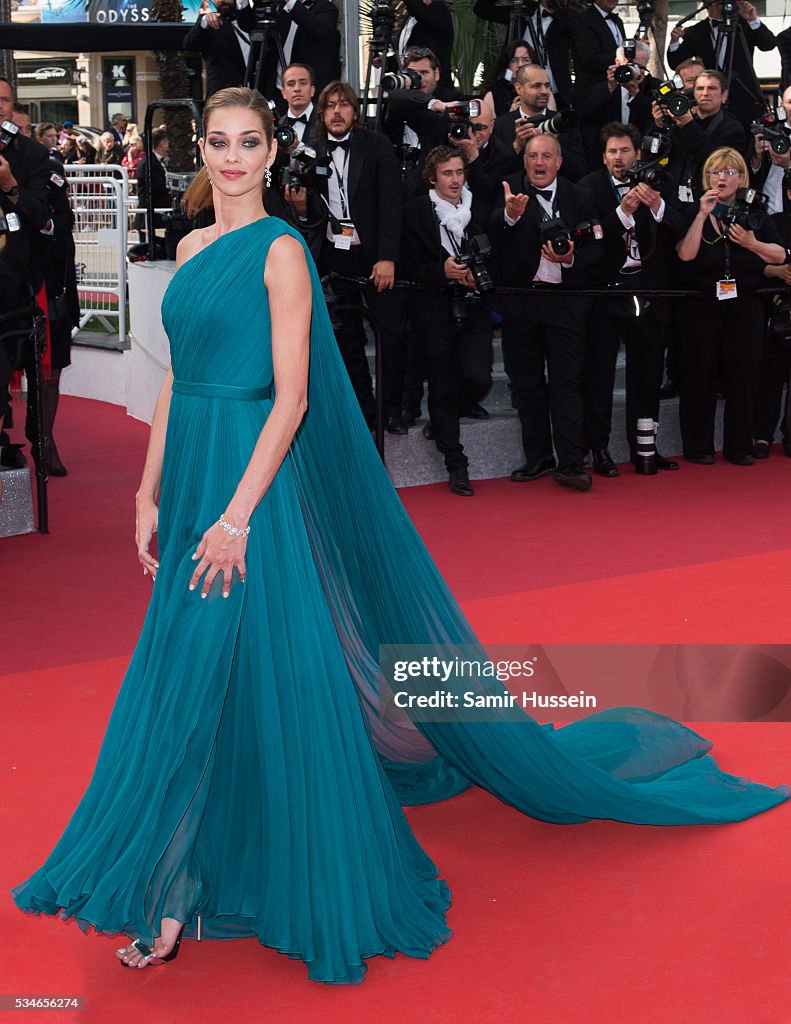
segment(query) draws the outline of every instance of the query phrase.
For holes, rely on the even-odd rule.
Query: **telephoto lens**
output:
[[[657,469],[655,439],[656,424],[652,417],[641,417],[637,419],[636,432],[636,450],[635,469],[638,474],[645,475],[657,475]]]

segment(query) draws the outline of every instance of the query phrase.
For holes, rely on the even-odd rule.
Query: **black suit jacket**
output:
[[[734,40],[736,45],[733,57],[733,76],[736,81],[732,81],[729,93],[728,108],[742,123],[747,123],[762,112],[764,107],[752,63],[754,50],[770,51],[777,46],[777,38],[763,23],[756,29],[751,29],[743,18],[738,18],[738,31],[745,43],[747,52],[739,40]],[[702,58],[706,69],[717,67],[709,20],[705,19],[689,26],[679,47],[667,55],[667,63],[673,69],[690,57],[696,56]],[[725,54],[725,68],[728,68],[730,41]]]
[[[636,239],[639,247],[642,266],[640,286],[656,288],[668,287],[670,283],[670,246],[684,235],[688,222],[683,214],[666,202],[663,220],[657,223],[648,207],[640,205],[634,215]],[[626,257],[624,238],[625,229],[616,212],[621,196],[617,195],[605,166],[581,179],[580,186],[589,189],[604,233],[603,246],[603,259],[593,268],[597,284],[610,285],[617,282]],[[630,278],[621,276],[621,281],[628,286]]]
[[[156,209],[171,206],[171,199],[166,184],[166,171],[156,154],[152,153],[151,158],[152,175],[150,183],[147,176],[146,159],[141,160],[138,170],[138,198],[140,210],[144,210],[148,203],[150,195],[153,199],[153,205]]]
[[[206,74],[206,98],[226,87],[240,86],[244,84],[246,67],[240,44],[231,19],[223,16],[220,28],[214,29],[201,27],[201,16],[186,35],[184,42],[184,50],[201,53],[205,62]],[[236,23],[243,32],[249,33],[255,25],[255,18],[252,7],[237,11],[235,17]]]
[[[544,36],[545,61],[543,65],[551,70],[557,89],[557,93],[566,105],[570,105],[572,98],[571,65],[571,48],[577,20],[577,16],[564,6],[556,8],[552,13],[552,21]],[[512,13],[511,6],[498,4],[496,0],[476,0],[472,11],[482,20],[509,25]],[[521,39],[527,30],[527,18],[518,13],[517,18],[517,30]],[[529,31],[526,41],[533,46]]]
[[[493,207],[499,202],[503,194],[502,180],[520,169],[521,162],[514,150],[492,134],[487,145],[477,158],[467,166],[467,183],[474,197],[483,206]],[[488,210],[485,216],[476,214],[484,223],[488,221]]]
[[[307,2],[298,1],[288,14],[281,10],[277,16],[276,28],[281,41],[284,46],[293,22],[297,26],[289,62],[306,64],[313,70],[317,97],[326,85],[341,78],[340,49],[340,34],[337,27],[339,12],[333,0],[314,0]],[[284,109],[282,97],[276,88],[277,60],[275,52],[272,48],[267,55],[262,78],[264,95],[277,103],[279,111]]]
[[[452,86],[451,69],[451,54],[454,36],[453,18],[449,6],[442,0],[434,0],[429,5],[420,0],[404,0],[409,15],[417,19],[407,43],[407,47],[425,47],[431,49],[438,59],[440,68],[440,83],[446,86]]]
[[[40,144],[19,134],[11,145],[3,152],[21,192],[15,202],[0,190],[0,206],[4,215],[16,212],[20,221],[20,230],[6,233],[4,246],[0,251],[0,259],[24,280],[29,280],[31,246],[33,237],[45,224],[49,216],[49,195],[50,159],[47,149]],[[31,281],[37,290],[41,282],[41,276],[33,275],[37,279]]]
[[[504,200],[494,210],[489,221],[489,236],[495,249],[499,270],[498,279],[504,285],[514,287],[529,287],[538,269],[541,256],[541,240],[540,229],[543,219],[543,211],[537,199],[531,198],[523,215],[515,225],[509,227],[504,220]],[[555,208],[569,230],[596,216],[593,198],[589,190],[558,177]],[[573,265],[567,268],[561,264],[563,286],[577,288],[590,286],[593,279],[592,269],[604,256],[594,240],[584,240],[576,249]],[[524,173],[520,172],[506,179],[513,194],[524,193],[528,186]],[[502,307],[505,315],[514,315],[517,306],[510,302]]]
[[[576,181],[587,173],[589,169],[583,144],[583,139],[579,129],[575,128],[569,132],[565,132],[559,136],[563,158],[560,174],[569,181]],[[515,139],[515,125],[517,120],[521,115],[518,110],[508,112],[497,118],[493,132],[494,136],[513,152],[513,143]]]
[[[379,133],[356,127],[352,132],[348,168],[348,194],[349,214],[359,235],[363,253],[371,266],[379,260],[397,261],[401,242],[401,223],[402,201],[400,168],[394,152],[387,138]],[[327,209],[314,191],[311,201],[312,217]],[[320,157],[327,156],[327,143],[325,139],[314,139],[310,141]],[[327,198],[327,179],[320,179],[317,192]]]
[[[714,150],[723,147],[730,147],[749,157],[747,139],[743,126],[737,119],[724,110],[717,114],[700,122],[695,116],[689,124],[671,129],[672,144],[667,168],[671,184],[674,188],[689,178],[695,195],[699,197],[704,190],[700,175],[705,161]]]
[[[575,78],[574,95],[576,100],[584,97],[589,89],[606,79],[607,68],[614,63],[617,49],[615,38],[606,21],[595,7],[591,4],[578,19],[573,44]],[[612,19],[621,31],[622,38],[627,38],[623,23],[618,15],[613,14]]]

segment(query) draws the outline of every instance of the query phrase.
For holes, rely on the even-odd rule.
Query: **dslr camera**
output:
[[[280,5],[280,0],[253,0],[252,6],[255,19],[256,27],[261,28],[275,25],[277,16]]]
[[[737,189],[734,205],[728,207],[718,202],[714,209],[714,216],[724,224],[730,226],[734,223],[748,230],[754,231],[760,229],[765,222],[768,215],[768,197],[750,187]]]
[[[571,250],[572,242],[576,245],[587,237],[598,241],[604,237],[600,222],[594,219],[582,222],[572,229],[567,228],[562,219],[558,217],[554,217],[540,224],[540,235],[542,244],[548,244],[556,255],[565,257]]]
[[[290,156],[288,164],[281,171],[279,184],[281,188],[308,188],[320,178],[328,178],[332,174],[329,157],[320,158],[314,148],[301,144]]]
[[[697,105],[692,89],[684,89],[681,77],[677,75],[670,79],[660,82],[654,89],[653,98],[663,110],[675,117],[680,117],[689,112]]]
[[[398,73],[388,73],[383,75],[381,79],[381,87],[383,91],[388,92],[396,90],[419,90],[422,83],[421,76],[415,71],[411,69],[406,69],[402,72]]]
[[[467,139],[471,125],[470,118],[477,118],[481,112],[481,104],[479,100],[472,99],[459,101],[451,105],[446,105],[445,112],[452,122],[448,132],[449,138],[455,141]]]
[[[529,124],[537,128],[540,133],[556,136],[575,129],[579,122],[579,115],[574,109],[565,109],[552,114],[541,114],[519,119],[524,124]]]
[[[392,40],[395,21],[395,10],[388,0],[373,0],[366,14],[371,24],[370,50],[375,55],[380,55],[389,49]]]
[[[624,42],[623,47],[624,53],[627,63],[616,67],[614,74],[615,81],[621,86],[633,81],[637,81],[644,75],[644,71],[636,62],[636,39],[631,39]]]
[[[771,151],[779,155],[787,153],[791,147],[791,130],[787,124],[786,111],[781,105],[774,111],[770,111],[751,123],[750,128],[751,133],[754,137],[761,135],[769,142]]]
[[[5,120],[0,125],[0,155],[14,143],[20,129],[13,122]]]
[[[461,253],[455,257],[456,263],[466,266],[470,271],[475,283],[477,291],[483,294],[493,291],[495,286],[490,273],[487,257],[491,254],[492,248],[488,236],[483,234],[464,237],[462,242]]]

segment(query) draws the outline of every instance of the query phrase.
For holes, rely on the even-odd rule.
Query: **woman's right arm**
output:
[[[684,262],[690,262],[696,258],[700,248],[703,228],[708,217],[714,209],[718,200],[718,191],[709,189],[701,198],[698,212],[684,236],[677,244],[676,249],[679,259]]]

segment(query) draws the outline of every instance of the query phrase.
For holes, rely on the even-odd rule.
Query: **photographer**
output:
[[[542,123],[554,118],[564,123],[549,134],[562,134],[563,156],[563,176],[574,182],[587,173],[588,167],[583,150],[582,137],[576,125],[576,116],[571,112],[562,112],[555,114],[548,107],[552,95],[547,71],[537,65],[523,65],[517,70],[514,86],[519,102],[517,107],[496,120],[494,135],[521,157],[528,140],[542,134]]]
[[[444,0],[400,0],[396,5],[397,17],[397,43],[396,50],[400,61],[408,50],[416,48],[427,48],[436,55],[441,69],[439,84],[445,87],[452,88],[452,81],[450,71],[454,32],[453,20],[449,4]]]
[[[315,77],[312,68],[307,65],[291,63],[283,72],[280,92],[286,107],[286,111],[277,122],[277,126],[290,125],[294,130],[298,142],[308,142],[316,133],[316,112],[313,101],[316,92]]]
[[[770,317],[762,354],[757,395],[753,453],[756,459],[765,459],[769,457],[780,417],[784,385],[791,379],[791,268],[787,263],[781,266],[768,264],[763,270],[768,284],[786,286],[776,298],[777,305],[770,303]],[[771,219],[787,252],[791,247],[791,172],[786,172],[783,183],[787,211],[774,214]],[[781,420],[782,442],[785,455],[791,459],[791,404],[787,389],[784,413]]]
[[[575,74],[574,91],[575,105],[586,97],[588,91],[604,81],[608,70],[615,62],[618,47],[622,47],[626,39],[624,24],[615,11],[619,0],[599,0],[595,3],[591,3],[579,17],[573,40],[573,62]]]
[[[504,203],[490,217],[490,234],[499,263],[501,284],[513,287],[529,287],[532,281],[542,289],[529,297],[504,296],[497,299],[497,310],[502,313],[503,358],[521,423],[526,463],[511,474],[513,482],[534,481],[549,473],[560,484],[582,492],[591,488],[592,480],[583,467],[586,451],[583,429],[584,408],[582,386],[585,343],[585,323],[592,307],[589,298],[564,296],[563,287],[584,288],[591,284],[589,267],[600,258],[593,241],[574,242],[569,231],[596,216],[590,192],[558,177],[563,160],[559,138],[542,134],[528,140],[524,153],[524,171],[507,178],[503,183]],[[553,458],[553,441],[559,463]]]
[[[35,293],[41,286],[41,276],[36,276],[31,266],[31,244],[33,236],[46,224],[49,215],[48,200],[49,160],[46,150],[33,140],[3,128],[3,122],[12,122],[14,97],[10,82],[0,77],[0,210],[5,222],[5,231],[0,236],[0,310],[7,313],[30,302],[30,288]],[[3,428],[10,412],[8,387],[13,375],[13,356],[17,348],[16,342],[0,345],[0,449],[9,443]],[[6,448],[0,455],[0,464],[14,469],[25,465],[25,459],[17,448]]]
[[[731,46],[735,47],[732,58],[732,79],[729,84],[730,95],[729,109],[745,126],[759,114],[763,106],[760,88],[753,67],[753,56],[755,48],[768,53],[778,45],[775,36],[761,21],[753,3],[729,0],[735,11],[731,16],[735,21],[732,31],[727,29],[723,2],[708,3],[708,17],[686,28],[673,28],[667,54],[667,62],[671,69],[677,69],[680,63],[692,57],[700,57],[708,68],[727,72],[731,64]]]
[[[652,107],[655,124],[670,131],[671,148],[668,169],[669,184],[682,204],[692,204],[700,195],[703,164],[716,149],[727,147],[742,153],[746,151],[746,136],[743,126],[722,107],[728,98],[727,81],[721,71],[707,69],[696,78],[694,88],[694,107],[681,114],[672,114],[665,100],[655,100]]]
[[[368,279],[368,286],[333,280],[331,286],[342,305],[359,305],[364,301],[374,318],[382,349],[381,381],[376,384],[384,389],[385,426],[390,433],[404,434],[408,431],[401,420],[401,394],[404,354],[404,293],[394,290],[395,264],[401,244],[401,182],[398,164],[388,139],[361,126],[359,101],[351,85],[341,81],[330,83],[318,97],[316,113],[319,135],[313,142],[319,162],[328,163],[331,174],[318,176],[310,190],[287,188],[286,197],[292,202],[298,216],[315,222],[323,211],[325,218],[318,264],[322,276],[331,272]],[[339,314],[341,325],[335,334],[353,387],[369,426],[374,424],[375,405],[365,348],[366,340],[359,312],[344,311]]]
[[[477,264],[479,279],[463,259],[475,250],[476,238],[480,239],[482,229],[472,218],[472,195],[465,187],[465,160],[457,149],[444,145],[429,152],[423,172],[430,192],[413,200],[404,207],[404,235],[401,259],[404,276],[429,285],[446,285],[446,296],[432,291],[413,291],[409,298],[410,321],[423,346],[428,378],[428,407],[434,441],[445,460],[451,492],[465,497],[474,494],[468,476],[468,460],[460,440],[459,415],[482,400],[491,388],[492,331],[489,311],[481,307],[478,286],[487,287],[488,269],[482,257]]]
[[[466,165],[466,183],[474,198],[476,219],[483,224],[488,220],[489,210],[484,211],[484,206],[491,207],[498,202],[502,193],[502,179],[519,170],[520,160],[512,147],[507,146],[494,135],[495,118],[490,106],[484,99],[480,104],[480,113],[470,122],[467,137],[462,139],[452,138],[449,144],[463,154]]]
[[[281,42],[285,59],[285,67],[279,66],[276,52],[273,47],[266,52],[262,80],[262,90],[267,98],[273,98],[282,112],[283,106],[279,92],[284,68],[294,64],[308,65],[313,71],[316,90],[320,93],[327,84],[340,78],[341,73],[340,50],[340,35],[338,28],[339,11],[333,0],[287,0],[281,5],[278,1],[275,5],[277,10],[275,28]]]
[[[636,289],[662,289],[671,287],[668,246],[677,241],[686,231],[685,217],[665,203],[660,193],[661,171],[655,166],[632,172],[641,155],[641,136],[633,125],[613,122],[601,130],[604,167],[582,179],[579,186],[590,189],[604,234],[603,258],[595,268],[597,286]],[[596,299],[588,327],[584,375],[586,443],[591,450],[594,470],[605,478],[619,475],[609,452],[615,370],[620,341],[624,342],[626,353],[626,433],[633,463],[637,458],[636,424],[639,417],[658,421],[666,332],[672,317],[668,300],[646,298],[629,296]],[[656,454],[657,469],[677,470],[678,463]]]
[[[552,92],[559,107],[572,106],[571,58],[571,48],[578,17],[562,0],[542,0],[535,4],[522,4],[517,7],[507,4],[498,4],[497,0],[476,0],[472,11],[482,20],[510,26],[513,17],[517,18],[517,31],[532,52],[532,60],[547,72]]]
[[[502,51],[488,81],[484,100],[490,104],[496,116],[501,116],[514,108],[519,101],[514,86],[516,74],[520,67],[535,62],[529,46],[521,39],[516,39],[507,45]]]
[[[788,126],[788,118],[791,114],[791,86],[783,91],[781,103],[786,115],[786,120],[773,125],[769,133],[754,132],[754,151],[750,160],[751,182],[755,188],[768,196],[768,213],[773,214],[783,213],[785,205],[784,175],[791,167],[791,132]]]
[[[651,54],[650,46],[645,40],[629,40],[625,45],[630,56],[617,56],[612,64],[608,67],[605,80],[592,87],[577,98],[577,109],[582,118],[581,129],[587,158],[591,167],[600,161],[600,131],[605,124],[615,122],[634,125],[641,137],[651,121],[651,96],[655,81],[647,70]]]
[[[145,241],[146,225],[146,209],[151,198],[154,210],[171,207],[171,197],[167,187],[166,170],[169,159],[169,139],[165,129],[155,129],[152,133],[151,180],[148,179],[147,164],[144,158],[138,166],[138,202],[137,225],[141,242]],[[163,227],[163,222],[161,213],[154,213],[154,228]]]
[[[255,26],[255,17],[250,0],[215,0],[216,13],[210,10],[209,0],[201,0],[201,6],[197,20],[185,37],[184,46],[185,51],[200,53],[204,59],[206,74],[206,99],[223,88],[244,85],[246,68],[251,45],[249,33]]]
[[[765,265],[785,263],[786,254],[773,223],[746,204],[748,197],[739,192],[749,186],[747,167],[741,155],[732,148],[721,148],[712,153],[703,167],[703,179],[707,186],[685,236],[677,245],[678,258],[684,263],[684,280],[689,288],[702,291],[706,298],[686,300],[686,327],[682,342],[682,369],[680,399],[680,417],[684,456],[689,461],[708,466],[714,462],[714,427],[718,378],[725,397],[723,454],[726,460],[740,466],[752,465],[754,404],[764,327],[763,302],[755,293],[762,285]]]

